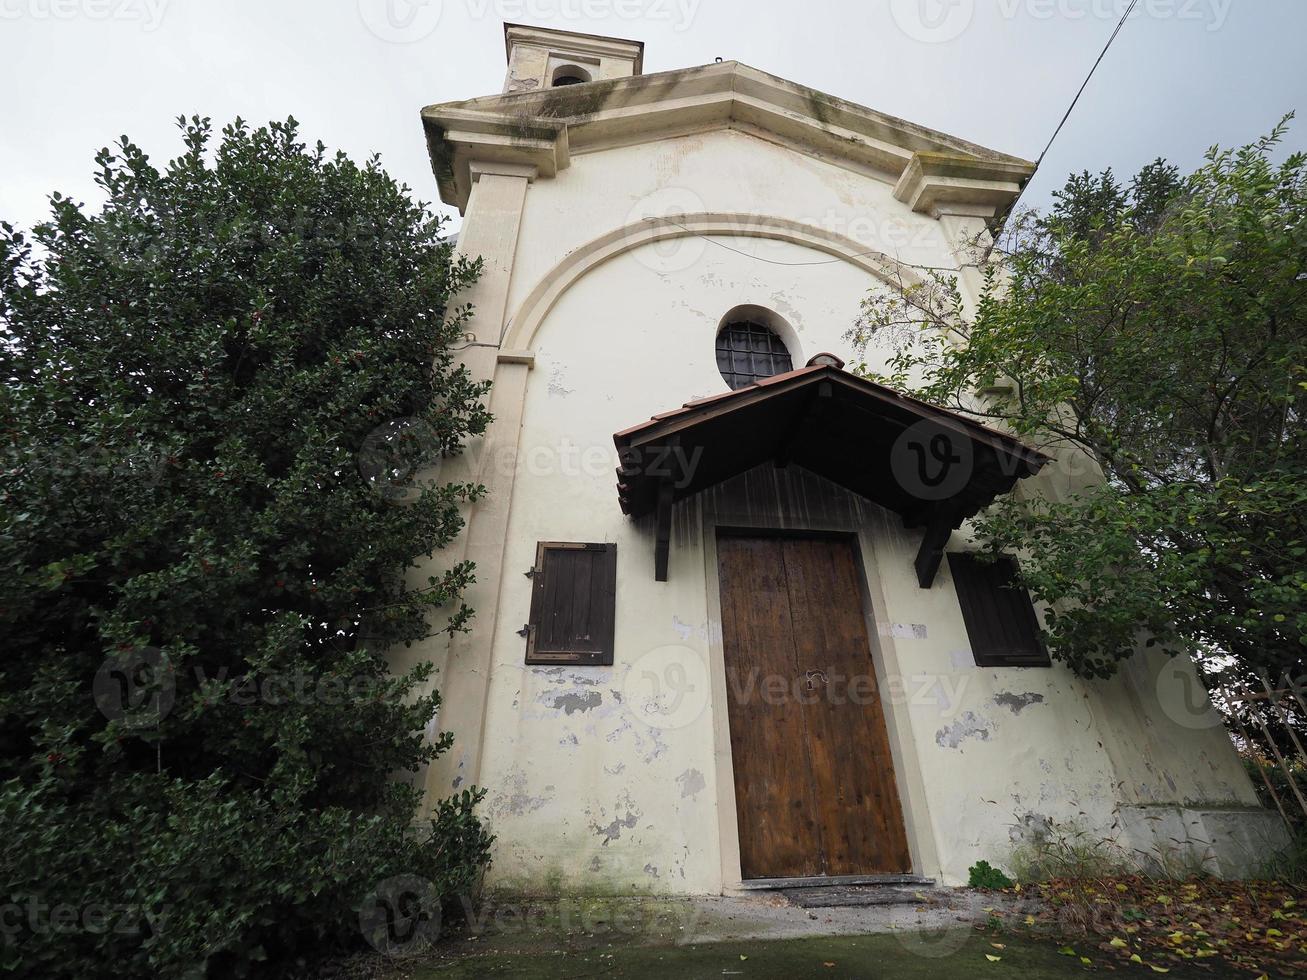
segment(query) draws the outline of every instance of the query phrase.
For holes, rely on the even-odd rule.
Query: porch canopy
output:
[[[843,362],[829,354],[818,354],[804,368],[776,375],[724,394],[691,402],[613,435],[619,456],[618,491],[622,511],[633,518],[655,514],[655,578],[666,582],[673,503],[771,460],[781,467],[794,463],[902,516],[906,528],[924,528],[924,538],[914,564],[920,587],[931,586],[951,530],[1013,488],[1017,480],[1037,473],[1050,458],[1019,441],[958,414],[912,398],[842,370]]]

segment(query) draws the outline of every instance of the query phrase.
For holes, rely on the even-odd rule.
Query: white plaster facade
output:
[[[727,391],[713,354],[718,325],[731,308],[750,303],[777,313],[796,368],[822,350],[849,357],[846,335],[868,290],[882,289],[891,263],[957,267],[956,242],[983,229],[1015,196],[1032,165],[826,96],[732,63],[642,77],[638,44],[510,27],[507,94],[422,111],[442,196],[466,213],[458,248],[485,261],[485,273],[467,298],[477,308],[465,360],[474,375],[492,379],[493,428],[443,471],[487,486],[455,555],[477,561],[472,630],[445,645],[433,641],[403,654],[437,661],[444,704],[438,725],[455,733],[454,749],[423,775],[432,800],[473,784],[489,788],[483,811],[497,837],[490,885],[534,892],[559,888],[614,893],[721,893],[742,884],[715,557],[716,526],[835,530],[855,534],[866,580],[867,617],[914,871],[955,885],[979,858],[1004,865],[1019,835],[1053,822],[1079,826],[1144,851],[1181,832],[1228,874],[1244,869],[1279,830],[1257,801],[1224,729],[1184,702],[1193,674],[1138,656],[1111,682],[1083,682],[1055,662],[1051,669],[976,667],[946,562],[929,589],[919,588],[911,566],[922,532],[905,530],[900,518],[801,469],[762,467],[675,505],[668,582],[655,582],[651,523],[624,518],[617,504],[613,434],[693,399]],[[528,618],[536,543],[542,540],[618,543],[615,660],[613,667],[527,667],[520,629]],[[1018,491],[1058,495],[1093,472],[1062,457]],[[554,63],[602,64],[592,83],[549,90]],[[959,279],[970,302],[978,285],[966,271]]]

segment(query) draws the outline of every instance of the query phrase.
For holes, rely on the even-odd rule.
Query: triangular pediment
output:
[[[894,185],[897,198],[915,211],[930,212],[946,201],[998,212],[1014,199],[1035,168],[1033,163],[811,89],[737,62],[527,92],[491,96],[425,107],[422,116],[442,200],[464,209],[470,193],[473,162],[518,165],[547,178],[568,167],[572,155],[720,129],[735,129],[754,133],[841,166],[879,177]]]

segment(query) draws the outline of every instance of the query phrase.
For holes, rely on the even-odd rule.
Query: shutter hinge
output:
[[[524,638],[528,637],[533,628],[533,624],[525,624],[521,629],[517,631],[517,635]]]

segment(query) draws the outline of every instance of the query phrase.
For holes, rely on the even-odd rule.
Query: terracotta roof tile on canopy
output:
[[[618,493],[623,512],[633,517],[657,514],[656,578],[666,580],[671,504],[769,461],[800,466],[903,516],[905,527],[927,530],[915,565],[921,587],[931,586],[951,530],[1013,488],[1017,480],[1037,473],[1050,458],[1015,439],[972,420],[843,371],[837,358],[819,354],[804,368],[767,378],[735,391],[691,402],[613,435],[620,459]]]

